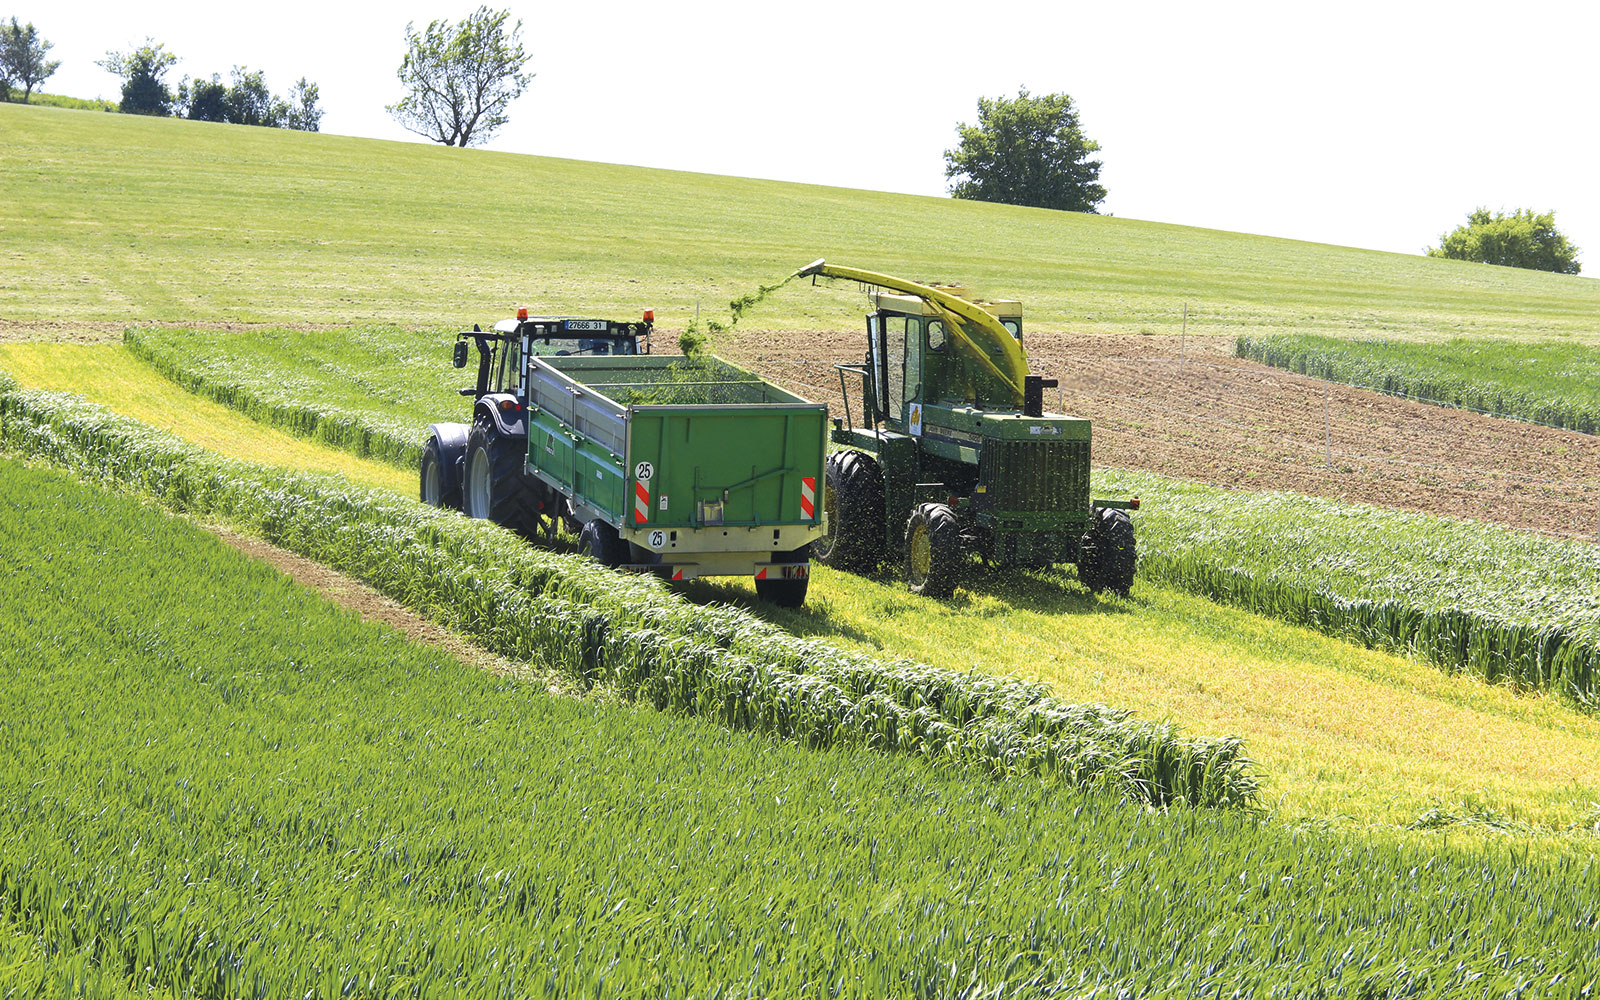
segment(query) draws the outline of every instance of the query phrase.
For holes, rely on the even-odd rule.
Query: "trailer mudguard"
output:
[[[454,423],[438,423],[429,425],[427,435],[437,442],[441,468],[441,489],[447,495],[460,490],[463,484],[463,461],[465,457],[470,425]]]

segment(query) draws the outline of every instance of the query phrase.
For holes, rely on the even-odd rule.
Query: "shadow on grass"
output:
[[[684,598],[696,604],[722,603],[742,609],[796,636],[834,638],[843,637],[881,650],[882,644],[876,638],[835,615],[829,602],[813,592],[806,604],[798,608],[781,607],[762,600],[752,591],[717,578],[705,578],[674,586]]]

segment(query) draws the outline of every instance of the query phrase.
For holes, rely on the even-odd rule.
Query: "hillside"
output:
[[[124,321],[263,322],[314,325],[380,321],[433,327],[496,318],[518,303],[544,310],[626,314],[652,306],[667,329],[681,328],[701,308],[714,315],[732,297],[820,256],[918,276],[943,278],[1026,301],[1035,329],[1127,333],[1175,331],[1189,302],[1191,333],[1235,334],[1283,331],[1428,336],[1475,334],[1600,340],[1600,281],[1113,218],[433,146],[6,104],[0,109],[0,222],[7,272],[0,280],[0,325],[26,330],[120,326]],[[843,293],[778,295],[747,322],[762,329],[826,329],[859,323],[858,297]]]

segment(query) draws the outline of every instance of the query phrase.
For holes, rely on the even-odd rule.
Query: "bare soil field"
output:
[[[1284,490],[1502,524],[1556,535],[1595,538],[1600,510],[1600,438],[1391,397],[1289,373],[1231,356],[1233,338],[1056,334],[1029,332],[1026,342],[1033,372],[1061,380],[1060,390],[1046,390],[1046,407],[1093,418],[1095,464],[1139,469],[1249,490]],[[832,363],[861,361],[862,333],[738,331],[712,348],[843,412],[839,376]],[[860,419],[859,376],[849,376],[851,410]]]

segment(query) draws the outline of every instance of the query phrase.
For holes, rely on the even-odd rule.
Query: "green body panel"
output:
[[[825,409],[806,405],[753,404],[734,406],[638,406],[629,408],[627,470],[631,493],[641,482],[632,475],[642,463],[650,463],[653,475],[643,483],[650,498],[647,522],[656,527],[693,528],[708,524],[755,526],[815,523],[820,515],[820,494],[825,456]],[[811,479],[811,513],[802,512],[802,479]],[[641,523],[631,514],[630,524]]]
[[[526,384],[529,420],[528,467],[544,481],[623,532],[668,530],[667,550],[690,553],[708,545],[726,552],[731,527],[799,528],[761,535],[763,549],[797,548],[821,528],[827,417],[826,406],[809,402],[738,367],[715,358],[641,355],[631,356],[529,358]]]

